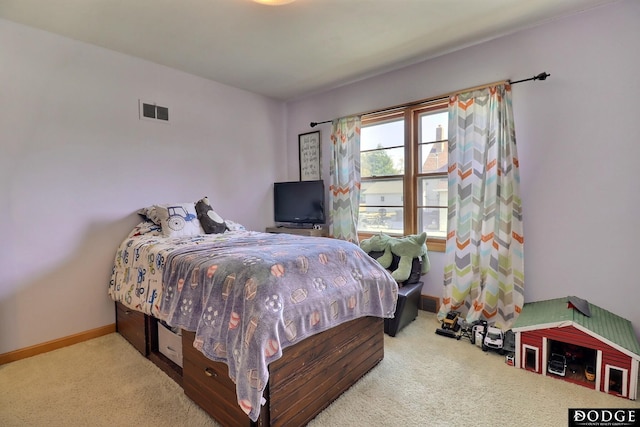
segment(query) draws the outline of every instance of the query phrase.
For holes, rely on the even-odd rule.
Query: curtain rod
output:
[[[374,114],[414,106],[448,98],[452,95],[459,93],[471,91],[480,89],[498,84],[507,82],[511,85],[528,81],[540,80],[544,80],[551,75],[549,73],[543,72],[532,77],[515,81],[505,80],[461,90],[444,95],[403,104],[397,105],[379,110],[363,112],[357,115]],[[310,127],[314,127],[318,125],[332,122],[334,120],[326,120],[328,121],[316,122],[311,122]]]

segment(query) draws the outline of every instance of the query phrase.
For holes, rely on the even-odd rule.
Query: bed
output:
[[[144,354],[152,353],[156,319],[181,332],[184,362],[179,381],[188,396],[224,425],[303,425],[383,359],[383,319],[394,317],[398,288],[391,275],[356,245],[336,239],[250,231],[229,221],[215,233],[207,233],[200,224],[192,224],[191,232],[173,233],[184,221],[171,221],[171,212],[192,223],[198,212],[190,213],[191,205],[176,211],[166,204],[163,218],[146,211],[142,222],[136,226],[117,249],[108,293],[116,303],[118,329],[123,335],[144,337],[140,350]],[[131,313],[143,320],[134,328],[126,319]]]

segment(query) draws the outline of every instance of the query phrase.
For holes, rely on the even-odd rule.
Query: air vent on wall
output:
[[[421,295],[421,300],[420,309],[425,311],[434,313],[438,313],[440,306],[440,300],[439,298],[427,295]]]
[[[165,123],[169,122],[169,118],[168,107],[159,106],[155,103],[139,100],[139,118],[142,120],[149,120],[165,122]]]

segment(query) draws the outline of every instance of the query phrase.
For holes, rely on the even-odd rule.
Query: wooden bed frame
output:
[[[185,394],[223,426],[304,426],[382,360],[384,356],[383,318],[363,317],[343,324],[308,338],[291,347],[284,349],[282,357],[269,365],[269,381],[264,394],[266,402],[257,421],[253,423],[238,405],[235,390],[235,385],[229,377],[227,365],[207,358],[193,347],[194,333],[182,330],[183,369],[158,351],[158,324],[155,318],[127,308],[116,302],[116,330],[146,357],[183,387]]]

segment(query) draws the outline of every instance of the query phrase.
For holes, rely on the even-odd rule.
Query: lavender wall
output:
[[[279,102],[124,55],[2,20],[0,24],[0,204],[2,216],[0,223],[0,354],[114,323],[114,307],[106,292],[116,247],[138,220],[135,210],[148,204],[194,201],[207,194],[220,214],[256,230],[272,224],[271,182],[288,178],[280,165],[286,164],[284,106]],[[138,120],[138,98],[169,107],[170,124]]]
[[[550,80],[513,86],[514,109],[522,171],[522,192],[525,211],[526,301],[576,295],[632,320],[638,333],[640,327],[638,279],[635,274],[635,245],[640,236],[636,221],[640,195],[633,171],[640,152],[634,133],[634,97],[640,92],[636,76],[640,60],[635,54],[640,35],[640,3],[627,0],[470,48],[286,105],[151,63],[5,21],[0,19],[0,206],[3,219],[0,224],[0,354],[114,323],[113,306],[105,291],[116,246],[137,221],[135,211],[146,204],[194,200],[207,194],[222,215],[257,230],[272,224],[271,182],[298,178],[297,135],[311,130],[308,123],[375,109],[506,78],[523,78],[545,71],[552,74]],[[139,98],[170,107],[170,125],[138,120],[137,102]],[[444,258],[442,253],[431,253],[432,270],[425,278],[424,294],[440,295]],[[322,125],[323,177],[328,178],[329,126]]]
[[[635,104],[640,90],[637,75],[640,65],[637,45],[640,40],[640,3],[629,0],[602,7],[482,44],[302,100],[287,104],[289,153],[295,155],[296,134],[309,131],[309,121],[319,121],[425,98],[507,78],[515,80],[530,77],[544,71],[552,75],[547,81],[513,85],[513,103],[521,169],[521,188],[524,206],[526,302],[575,295],[631,320],[640,338],[640,287],[636,266],[638,257],[640,194],[636,173],[640,150],[635,130],[637,119]],[[424,294],[442,296],[444,253],[430,253],[433,269],[425,278]],[[330,125],[321,125],[324,160],[324,176],[328,176],[329,141]]]

